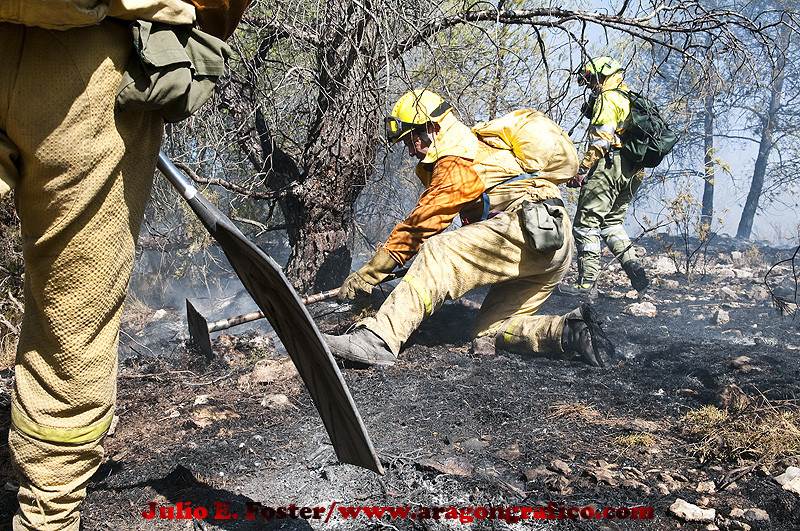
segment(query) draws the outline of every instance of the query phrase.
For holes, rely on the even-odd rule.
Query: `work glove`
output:
[[[591,120],[593,116],[595,103],[596,103],[597,96],[593,93],[590,93],[586,102],[581,105],[581,114],[587,118]]]
[[[588,169],[581,167],[576,175],[566,182],[566,186],[570,188],[577,188],[583,186],[587,179],[588,173]]]
[[[381,249],[360,269],[347,277],[340,289],[337,298],[341,303],[346,299],[353,299],[359,296],[366,296],[370,294],[375,286],[387,278],[398,264],[390,255]]]
[[[565,183],[567,187],[572,188],[578,188],[582,186],[585,182],[586,174],[577,174]]]

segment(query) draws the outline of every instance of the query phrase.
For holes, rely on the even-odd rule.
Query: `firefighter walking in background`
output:
[[[19,509],[12,522],[15,530],[77,530],[80,525],[79,507],[86,494],[87,483],[103,459],[102,441],[113,419],[116,394],[117,351],[121,308],[127,291],[136,242],[151,186],[164,123],[161,111],[122,109],[115,103],[133,48],[133,19],[143,28],[141,53],[151,48],[146,36],[158,34],[157,23],[190,29],[195,23],[225,39],[241,15],[243,3],[228,11],[228,2],[218,1],[210,21],[201,8],[180,0],[146,0],[110,2],[106,0],[2,0],[0,10],[0,194],[13,189],[21,225],[24,262],[24,314],[16,357],[9,443],[13,464],[19,479]]]
[[[628,126],[630,103],[623,80],[623,67],[612,57],[598,57],[587,62],[578,72],[578,84],[592,90],[584,113],[590,118],[589,142],[577,174],[567,183],[567,187],[581,187],[576,213],[573,222],[573,233],[577,249],[578,279],[575,285],[562,284],[558,288],[558,293],[566,295],[589,296],[598,275],[601,250],[601,237],[620,262],[633,287],[641,294],[649,286],[649,279],[631,244],[623,225],[629,205],[643,178],[642,167],[634,164],[618,150],[622,147],[620,136]]]
[[[354,332],[340,336],[324,335],[335,356],[367,365],[393,365],[402,347],[414,330],[447,300],[455,300],[474,288],[492,285],[471,328],[474,337],[492,337],[499,348],[517,352],[549,355],[567,359],[575,356],[596,367],[615,352],[597,323],[595,312],[588,303],[565,315],[535,315],[568,269],[573,251],[570,224],[556,184],[570,179],[577,171],[577,153],[568,136],[552,121],[537,111],[522,111],[535,133],[526,158],[533,166],[524,171],[510,149],[491,147],[489,138],[481,137],[457,120],[450,105],[433,92],[418,89],[400,97],[386,121],[388,138],[392,143],[404,142],[410,156],[418,158],[416,173],[426,188],[409,217],[394,228],[387,241],[363,267],[349,276],[340,289],[339,300],[368,294],[397,267],[417,255],[404,277],[375,315],[357,324]],[[456,230],[443,232],[460,212],[463,225]]]

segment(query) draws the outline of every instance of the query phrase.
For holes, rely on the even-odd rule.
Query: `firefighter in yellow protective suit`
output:
[[[102,440],[112,422],[116,392],[117,350],[121,308],[127,290],[137,237],[150,190],[164,122],[157,112],[131,112],[115,108],[116,94],[134,43],[127,22],[135,19],[191,26],[201,19],[202,6],[178,0],[1,0],[0,13],[0,194],[14,189],[15,204],[21,222],[25,275],[25,305],[16,361],[9,442],[13,464],[19,478],[19,509],[12,522],[15,530],[78,530],[80,518],[79,507],[85,496],[87,484],[103,458]],[[207,31],[225,39],[230,28],[223,1],[215,2]]]
[[[643,176],[642,168],[631,161],[619,151],[622,146],[620,137],[627,128],[630,114],[630,103],[623,77],[623,68],[614,58],[603,56],[588,61],[578,72],[578,83],[591,91],[587,113],[591,121],[589,131],[589,144],[576,176],[567,183],[567,187],[582,187],[572,227],[577,248],[578,278],[575,284],[561,284],[556,293],[571,296],[593,296],[593,285],[598,277],[602,238],[619,261],[635,289],[642,294],[650,284],[645,270],[635,253],[623,224],[630,202],[641,184]]]
[[[349,276],[340,289],[339,300],[367,294],[396,268],[417,254],[413,264],[374,317],[363,320],[352,333],[339,336],[324,335],[335,356],[367,365],[393,365],[401,348],[415,329],[447,300],[454,300],[477,287],[492,285],[472,326],[473,337],[492,336],[500,349],[524,353],[536,353],[566,358],[576,355],[591,365],[601,366],[614,350],[598,326],[595,312],[588,303],[563,316],[535,314],[561,280],[574,252],[569,223],[556,183],[568,180],[577,171],[577,154],[568,136],[553,122],[537,112],[540,126],[532,158],[542,162],[531,172],[524,172],[511,150],[492,147],[455,118],[451,106],[432,91],[415,90],[399,98],[386,122],[390,142],[404,141],[410,155],[420,160],[415,171],[426,188],[413,212],[394,228],[387,241],[363,267]],[[536,250],[530,243],[556,224],[562,237],[556,244],[538,246],[544,250]],[[443,232],[460,212],[464,224],[456,230]]]

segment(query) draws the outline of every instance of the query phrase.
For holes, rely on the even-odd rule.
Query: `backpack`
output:
[[[651,168],[658,166],[666,155],[671,151],[678,139],[677,135],[672,131],[660,115],[657,106],[649,99],[636,92],[619,89],[614,89],[627,96],[630,102],[630,113],[629,126],[621,136],[622,145],[621,153],[634,163],[641,166]]]
[[[478,123],[471,128],[472,132],[487,144],[498,149],[510,150],[523,172],[537,174],[539,178],[559,184],[568,180],[574,175],[578,167],[577,151],[567,133],[548,117],[538,111],[527,109],[520,109],[493,120]]]

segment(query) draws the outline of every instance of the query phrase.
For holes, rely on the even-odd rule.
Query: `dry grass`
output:
[[[656,441],[653,436],[647,433],[640,433],[642,432],[621,436],[615,437],[612,442],[616,446],[627,448],[636,446],[639,447],[648,447],[656,445]]]
[[[561,419],[568,418],[579,418],[588,421],[595,421],[601,419],[602,415],[594,406],[577,403],[561,403],[550,406],[550,411],[549,418],[557,418]]]
[[[126,298],[123,308],[122,321],[129,327],[135,330],[139,330],[148,324],[152,319],[155,310],[135,294],[129,292]]]
[[[764,267],[767,262],[766,258],[759,248],[754,244],[742,251],[741,257],[735,265],[746,267],[756,270]]]
[[[794,404],[779,408],[763,400],[760,404],[754,404],[737,411],[725,411],[712,406],[706,406],[698,410],[689,411],[681,420],[689,434],[700,439],[694,446],[694,453],[703,460],[719,459],[734,462],[748,462],[759,461],[766,464],[772,463],[784,457],[800,453],[800,410]]]
[[[14,365],[17,344],[18,342],[18,335],[12,333],[8,333],[0,337],[0,371],[4,371],[8,369],[12,369]]]
[[[23,306],[22,302],[23,284],[23,265],[19,219],[14,211],[13,192],[0,198],[0,371],[13,366],[14,362],[20,324],[22,320]]]

